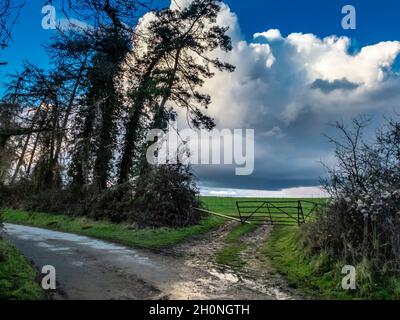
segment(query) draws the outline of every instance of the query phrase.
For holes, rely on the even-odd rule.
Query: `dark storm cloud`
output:
[[[321,79],[317,79],[311,84],[311,88],[314,89],[318,89],[325,93],[329,93],[336,90],[353,90],[359,87],[359,84],[353,83],[348,80],[345,78],[339,80],[335,80],[331,82]]]

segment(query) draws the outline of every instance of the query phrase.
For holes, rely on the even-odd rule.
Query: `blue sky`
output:
[[[400,22],[399,18],[400,6],[400,2],[396,0],[328,0],[321,1],[309,0],[253,0],[249,1],[231,0],[225,1],[238,16],[240,21],[241,27],[244,33],[247,37],[251,37],[255,32],[272,28],[280,29],[283,35],[294,32],[313,33],[321,37],[329,36],[333,34],[344,35],[354,38],[361,46],[368,44],[374,43],[385,40],[394,40],[400,38]],[[357,30],[342,30],[341,23],[342,17],[341,10],[343,6],[351,4],[357,9]]]
[[[214,99],[210,111],[221,128],[254,128],[256,132],[256,147],[255,172],[252,176],[236,177],[229,168],[200,167],[195,169],[203,189],[207,194],[254,195],[262,195],[265,190],[273,190],[263,195],[314,195],[320,176],[324,174],[320,161],[328,162],[332,161],[332,149],[321,135],[329,130],[327,123],[364,114],[373,117],[373,126],[378,126],[383,116],[400,110],[400,79],[398,73],[400,46],[400,0],[327,0],[321,1],[301,0],[224,0],[230,9],[225,8],[222,15],[230,27],[234,41],[234,50],[224,58],[238,67],[234,75],[217,75],[206,88]],[[44,30],[41,26],[43,0],[31,0],[26,2],[13,33],[13,41],[8,49],[2,53],[1,59],[9,63],[0,70],[1,83],[5,81],[5,76],[19,68],[23,61],[29,61],[43,68],[49,67],[44,45],[49,42],[54,31]],[[342,7],[349,4],[357,9],[357,30],[345,30],[341,28]],[[272,33],[279,36],[271,37],[271,32],[253,40],[253,34],[265,32],[271,29],[277,29]],[[251,191],[237,191],[237,189],[246,189]]]
[[[238,16],[242,32],[247,39],[251,39],[254,33],[273,28],[278,28],[284,35],[294,32],[312,33],[322,37],[334,34],[350,36],[356,46],[362,46],[386,40],[393,40],[400,39],[400,21],[399,17],[400,7],[400,2],[395,0],[326,0],[322,1],[308,0],[253,0],[249,1],[235,0],[227,0],[225,1]],[[47,57],[43,47],[49,40],[53,31],[41,29],[41,21],[43,16],[41,9],[45,0],[31,0],[26,2],[13,33],[14,38],[8,50],[3,53],[4,60],[8,61],[9,65],[3,69],[2,76],[6,73],[13,72],[26,59],[45,68],[47,64]],[[357,30],[346,30],[341,29],[341,8],[347,4],[353,4],[357,10]],[[164,3],[168,1],[160,1]]]

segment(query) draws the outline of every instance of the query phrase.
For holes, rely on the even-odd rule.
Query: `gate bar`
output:
[[[223,214],[217,213],[210,211],[198,208],[194,208],[197,210],[202,212],[211,214],[217,216],[232,220],[239,222],[250,224],[250,222],[246,221],[244,222],[237,218],[229,216]]]

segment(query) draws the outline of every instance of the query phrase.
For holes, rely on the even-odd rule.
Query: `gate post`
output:
[[[302,208],[301,207],[301,202],[302,201],[298,200],[298,215],[297,213],[298,226],[299,226],[301,225],[300,214]]]

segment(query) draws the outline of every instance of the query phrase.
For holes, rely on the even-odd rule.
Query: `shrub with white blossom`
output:
[[[336,167],[328,170],[330,177],[324,182],[325,188],[331,196],[331,202],[314,223],[308,227],[305,238],[306,245],[313,251],[325,250],[330,257],[355,265],[367,261],[371,272],[376,275],[400,273],[400,122],[389,120],[385,126],[377,134],[373,142],[366,143],[363,134],[368,121],[362,120],[354,120],[352,128],[348,129],[342,124],[336,123],[335,127],[342,133],[343,139],[328,138],[336,147],[335,153],[337,161]]]

